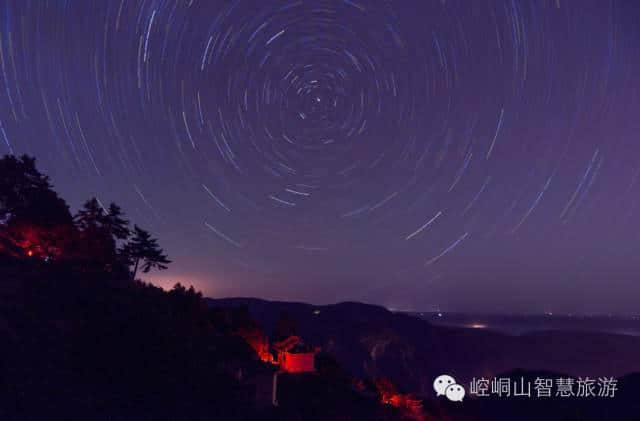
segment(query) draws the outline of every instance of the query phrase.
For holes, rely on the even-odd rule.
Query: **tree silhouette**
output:
[[[114,203],[110,204],[109,209],[105,210],[96,198],[92,198],[85,203],[83,208],[79,210],[74,219],[77,227],[82,232],[84,250],[82,254],[90,263],[99,265],[104,269],[112,271],[117,267],[122,268],[126,273],[128,266],[125,256],[117,253],[117,240],[125,240],[130,236],[129,221],[125,219],[121,208]]]
[[[132,279],[135,279],[139,267],[143,273],[148,273],[153,267],[162,270],[167,269],[167,265],[171,262],[164,253],[157,243],[157,240],[152,238],[150,234],[136,225],[134,225],[133,236],[121,249],[121,255],[124,256],[128,263],[134,266],[132,273]]]
[[[128,227],[130,222],[124,218],[124,214],[119,206],[112,202],[109,207],[108,212],[106,216],[106,220],[105,224],[109,232],[115,239],[122,240],[126,240],[131,233]]]
[[[0,253],[15,257],[57,257],[61,256],[74,236],[74,229],[68,205],[53,189],[48,178],[37,170],[34,158],[25,155],[19,158],[12,155],[6,155],[0,161]]]
[[[38,171],[35,166],[35,158],[24,155],[20,158],[10,155],[5,155],[0,161],[0,220],[7,224],[19,220],[24,220],[43,225],[53,225],[61,223],[70,223],[71,217],[68,206],[64,200],[59,197],[50,184],[49,178]]]
[[[66,202],[53,190],[48,178],[37,170],[34,158],[25,155],[19,158],[7,154],[0,161],[0,257],[9,261],[38,258],[34,261],[65,260],[65,266],[77,270],[114,277],[131,275],[135,278],[139,268],[146,274],[153,268],[164,270],[170,262],[157,243],[148,232],[136,226],[134,232],[135,236],[118,250],[118,242],[125,242],[130,236],[129,223],[120,207],[112,202],[106,210],[96,198],[90,198],[73,217]],[[128,269],[133,265],[133,273]]]
[[[119,206],[114,203],[111,203],[108,210],[105,210],[96,198],[92,198],[85,203],[83,207],[74,218],[77,226],[84,231],[103,231],[104,234],[110,236],[115,240],[124,240],[128,238],[130,234],[129,226],[129,221],[124,218],[124,214]]]
[[[89,266],[96,266],[103,269],[112,267],[115,262],[117,257],[116,250],[116,240],[113,236],[110,230],[110,222],[107,214],[99,202],[95,197],[86,202],[74,217],[77,228],[80,230],[82,239],[82,249],[80,254],[85,261],[88,261]]]
[[[107,220],[105,211],[96,198],[94,197],[89,200],[84,204],[82,209],[80,209],[74,218],[77,226],[83,231],[97,231],[103,227]]]

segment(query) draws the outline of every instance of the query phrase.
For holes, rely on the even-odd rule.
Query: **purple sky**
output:
[[[399,309],[477,311],[640,312],[640,4],[636,1],[442,1],[100,0],[8,0],[0,4],[0,152],[31,153],[74,209],[89,196],[120,204],[134,222],[153,232],[174,262],[170,270],[151,276],[158,284],[191,283],[211,296],[244,295],[322,303],[359,299]]]

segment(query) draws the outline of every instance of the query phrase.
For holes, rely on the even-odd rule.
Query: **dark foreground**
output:
[[[557,358],[531,356],[541,350],[540,340],[550,347],[561,345],[562,339],[552,335],[515,339],[488,333],[441,329],[412,317],[390,313],[382,308],[353,303],[318,308],[303,304],[242,300],[207,301],[194,291],[180,286],[169,292],[139,282],[123,281],[74,273],[48,265],[1,265],[0,270],[0,420],[82,419],[139,420],[194,420],[388,420],[411,419],[444,420],[526,420],[530,419],[595,420],[640,420],[640,375],[622,375],[621,371],[635,368],[632,353],[640,350],[637,342],[627,342],[614,336],[572,338],[574,345],[591,344],[593,349],[580,356],[574,348],[557,351]],[[591,361],[602,361],[583,375],[614,375],[620,378],[615,398],[483,399],[467,398],[461,403],[434,397],[430,386],[436,375],[451,371],[463,378],[475,375],[477,369],[492,374],[519,362],[540,363],[545,371],[572,358],[576,361],[570,371],[587,369]],[[238,332],[249,329],[263,331],[267,337],[285,328],[323,349],[316,357],[315,373],[282,375],[278,392],[279,407],[271,406],[270,381],[275,368],[259,359],[255,351]],[[411,394],[424,402],[419,414],[391,403],[382,395],[392,389],[398,396]],[[517,375],[529,378],[542,374],[529,365]],[[526,350],[529,346],[531,353],[505,360],[504,353]]]

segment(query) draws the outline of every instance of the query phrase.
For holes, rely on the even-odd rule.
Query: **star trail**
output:
[[[102,203],[115,201],[139,224],[153,232],[174,262],[169,271],[149,278],[158,283],[189,282],[210,295],[246,295],[324,303],[353,299],[404,309],[608,312],[637,310],[640,226],[640,8],[635,1],[530,1],[234,0],[6,0],[0,3],[0,152],[32,154],[75,209],[87,197],[95,195]]]

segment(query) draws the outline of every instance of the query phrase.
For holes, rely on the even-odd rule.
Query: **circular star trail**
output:
[[[610,291],[630,289],[637,243],[640,162],[639,129],[640,12],[634,2],[496,1],[491,2],[342,0],[290,1],[119,0],[46,2],[9,0],[0,6],[0,144],[4,153],[32,153],[74,207],[90,196],[119,203],[137,223],[154,231],[176,264],[166,278],[192,281],[207,293],[256,295],[323,301],[355,298],[401,308],[494,308],[497,304],[523,312],[558,307],[582,310],[604,308],[621,299]],[[588,289],[587,298],[575,298]]]

